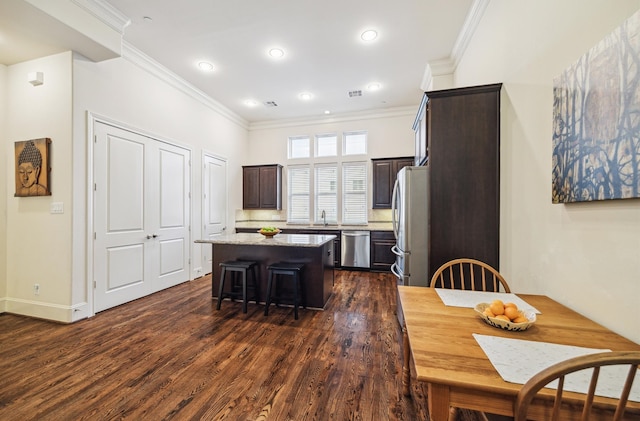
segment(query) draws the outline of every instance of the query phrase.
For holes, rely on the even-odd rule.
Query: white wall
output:
[[[352,116],[332,117],[295,123],[287,122],[276,122],[267,127],[257,128],[251,128],[249,135],[249,152],[242,164],[248,165],[271,164],[276,163],[284,165],[283,178],[283,208],[287,208],[287,154],[288,140],[289,136],[306,135],[313,136],[318,134],[335,133],[340,134],[347,131],[367,130],[368,134],[368,152],[365,158],[369,163],[369,191],[371,191],[371,158],[402,157],[414,155],[415,151],[413,124],[422,95],[416,95],[416,106],[403,109],[388,110],[379,112]]]
[[[192,172],[191,201],[192,218],[191,231],[192,240],[201,238],[202,216],[201,190],[203,152],[212,153],[227,160],[228,186],[242,186],[241,166],[248,151],[246,128],[230,120],[185,92],[174,87],[124,58],[95,63],[76,55],[74,62],[74,108],[73,112],[74,148],[74,164],[73,187],[75,216],[73,230],[73,254],[74,258],[73,277],[73,303],[85,310],[83,303],[90,299],[87,289],[86,273],[87,243],[87,222],[85,208],[87,188],[87,112],[118,122],[158,139],[168,141],[191,149]],[[234,224],[234,210],[241,207],[241,188],[229,188],[227,224],[231,228]],[[192,274],[195,278],[195,268],[202,268],[200,245],[192,245]]]
[[[7,218],[6,237],[6,262],[7,296],[6,310],[15,313],[61,320],[67,315],[71,297],[71,211],[71,174],[70,159],[72,151],[71,110],[72,53],[63,53],[10,66],[7,70],[7,87],[6,140],[3,144],[7,164],[4,168],[4,182]],[[15,181],[14,142],[45,137],[51,138],[51,196],[35,197],[14,197]],[[27,73],[36,71],[44,73],[44,85],[32,86],[27,80]],[[63,202],[65,207],[64,214],[50,214],[50,202]],[[36,296],[33,289],[35,282],[40,284],[40,294]]]
[[[551,204],[552,87],[553,79],[640,8],[640,0],[563,0],[541,0],[534,2],[515,2],[511,0],[492,0],[455,73],[455,86],[503,82],[501,118],[501,270],[514,291],[545,294],[630,339],[640,344],[640,313],[638,309],[640,292],[640,199],[572,204]]]
[[[6,239],[7,205],[7,185],[6,181],[7,171],[0,171],[0,312],[5,311],[5,305],[6,289],[7,285],[6,280],[7,271],[6,262],[6,248],[7,244]],[[7,148],[4,146],[8,143],[6,129],[7,91],[7,67],[0,64],[0,168],[8,168],[10,163],[8,159]]]

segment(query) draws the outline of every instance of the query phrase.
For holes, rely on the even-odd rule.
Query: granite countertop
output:
[[[318,230],[320,231],[325,230],[329,231],[346,230],[381,231],[393,231],[392,222],[370,222],[365,225],[345,225],[341,224],[337,225],[329,225],[325,226],[321,224],[292,224],[282,221],[257,221],[236,221],[236,228],[247,228],[256,229],[256,231],[262,227],[275,227],[281,229],[291,229]]]
[[[239,233],[237,234],[229,234],[215,237],[209,240],[196,240],[195,243],[221,244],[236,245],[282,246],[303,247],[319,247],[332,240],[337,238],[335,235],[319,235],[297,234],[278,234],[270,238],[257,233]]]

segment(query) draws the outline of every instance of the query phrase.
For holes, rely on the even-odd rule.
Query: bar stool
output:
[[[284,296],[280,296],[278,290],[278,282],[281,276],[289,277],[289,280],[293,280],[293,293],[294,315],[295,319],[298,320],[298,307],[301,303],[303,308],[306,308],[304,293],[301,280],[301,274],[304,264],[298,263],[279,262],[279,263],[272,264],[267,267],[268,273],[267,293],[266,296],[265,311],[264,313],[267,317],[272,298],[272,291],[274,281],[275,283],[275,296],[273,297],[277,306],[279,304],[280,298],[285,298]]]
[[[220,310],[222,300],[227,297],[233,299],[241,297],[243,304],[242,308],[243,313],[247,313],[247,304],[248,300],[247,293],[247,289],[252,289],[254,293],[254,299],[257,305],[259,301],[259,293],[257,276],[256,272],[257,262],[253,261],[246,261],[234,260],[220,263],[221,271],[217,305],[217,310]],[[231,292],[224,292],[224,285],[227,272],[231,272]],[[248,277],[247,272],[251,272],[251,277],[252,285],[248,285]],[[242,275],[240,279],[236,278],[238,274]]]

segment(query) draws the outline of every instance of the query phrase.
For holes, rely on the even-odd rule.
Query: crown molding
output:
[[[166,83],[182,92],[223,116],[238,125],[245,129],[249,129],[249,122],[243,118],[189,83],[125,41],[123,41],[122,50],[122,57],[127,60],[150,73]]]
[[[453,69],[454,71],[466,50],[470,41],[472,38],[483,16],[485,11],[489,4],[490,0],[475,0],[467,16],[460,32],[453,47],[451,55],[451,60],[453,63]]]
[[[274,129],[303,126],[333,123],[354,121],[359,120],[388,118],[408,116],[414,117],[418,104],[415,106],[407,106],[382,109],[369,110],[325,116],[314,118],[306,117],[291,119],[282,119],[278,120],[254,122],[249,124],[249,131],[268,129]]]
[[[104,0],[71,0],[71,2],[90,13],[113,29],[117,31],[122,35],[125,28],[132,22],[129,18]]]
[[[443,59],[431,61],[426,65],[421,85],[424,91],[431,85],[434,76],[440,76],[454,73],[467,48],[469,43],[473,36],[485,11],[489,4],[490,0],[474,0],[452,49],[450,57]]]

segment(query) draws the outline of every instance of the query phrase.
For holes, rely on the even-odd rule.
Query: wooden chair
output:
[[[458,258],[450,261],[440,266],[431,278],[430,287],[479,291],[490,291],[499,292],[502,285],[503,292],[509,293],[510,289],[506,281],[500,273],[491,266],[479,260],[467,258]],[[450,407],[449,421],[455,421],[457,418],[457,408]],[[481,419],[485,420],[488,418],[482,413],[478,413]]]
[[[493,291],[498,292],[501,285],[504,292],[510,293],[510,289],[506,281],[498,271],[489,265],[481,261],[468,258],[459,258],[448,262],[442,265],[434,274],[431,279],[430,286],[442,288],[481,291]]]
[[[581,420],[585,421],[597,413],[599,419],[610,419],[614,421],[632,419],[636,420],[640,419],[640,409],[634,409],[633,414],[629,413],[624,415],[632,385],[640,363],[640,351],[621,351],[619,352],[606,352],[577,357],[553,365],[541,371],[529,380],[518,393],[514,408],[515,421],[526,421],[530,404],[540,390],[552,381],[558,379],[558,385],[553,402],[553,407],[549,406],[548,410],[552,409],[551,418],[548,413],[542,415],[545,420],[553,421],[569,419],[566,411],[572,411],[576,413],[582,408]],[[601,366],[622,365],[629,367],[620,397],[604,410],[597,400],[594,406],[594,397]],[[577,398],[563,398],[563,391],[565,375],[585,369],[593,369],[587,395],[582,394]],[[602,398],[611,402],[612,398]],[[614,407],[613,419],[610,417]],[[607,418],[602,417],[607,414]]]

